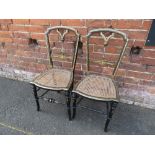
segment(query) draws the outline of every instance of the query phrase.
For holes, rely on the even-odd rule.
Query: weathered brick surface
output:
[[[116,82],[118,83],[121,97],[121,101],[154,108],[155,104],[153,102],[155,94],[155,47],[146,47],[145,43],[152,21],[147,19],[121,20],[87,19],[0,19],[0,75],[25,80],[31,80],[36,73],[39,73],[49,68],[48,54],[47,53],[44,33],[48,27],[60,25],[75,27],[81,35],[81,40],[84,46],[79,51],[75,73],[76,81],[81,79],[86,69],[86,35],[88,31],[94,28],[101,28],[110,27],[115,28],[127,33],[129,40],[128,46],[117,74]],[[122,42],[119,40],[114,39],[109,42],[109,46],[103,48],[103,40],[98,38],[93,37],[90,41],[91,42],[90,49],[91,64],[90,68],[92,72],[110,75],[113,69],[113,65],[118,56]],[[73,53],[73,49],[74,45],[71,41],[74,37],[72,33],[65,37],[68,42],[64,43],[65,53],[64,55],[60,52],[61,44],[56,42],[59,38],[55,32],[50,35],[50,40],[54,39],[51,46],[54,47],[53,54],[54,65],[58,67],[68,68],[71,67],[71,57]],[[140,55],[131,55],[130,50],[133,45],[136,46],[140,46],[142,49]],[[104,63],[106,62],[110,62],[112,64]],[[35,41],[35,44],[31,41]]]

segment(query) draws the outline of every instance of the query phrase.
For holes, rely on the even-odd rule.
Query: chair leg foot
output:
[[[72,119],[74,119],[76,115],[76,105],[77,95],[75,94],[73,94],[73,112]]]
[[[71,93],[67,92],[66,99],[67,109],[69,121],[73,120],[72,119],[71,114],[71,108],[70,104],[71,100],[70,94]]]
[[[108,126],[110,122],[110,121],[109,117],[106,121],[104,131],[105,132],[109,131],[108,130]]]
[[[113,112],[117,106],[118,102],[116,105],[115,102],[107,102],[106,106],[107,112],[107,119],[105,125],[104,131],[107,132],[108,130],[108,126],[110,122],[111,118],[112,120]]]
[[[106,105],[107,114],[107,118],[104,129],[104,132],[107,132],[108,130],[108,126],[112,117],[112,109],[111,104],[112,106],[111,102],[107,102]]]
[[[41,111],[40,110],[39,100],[36,87],[33,83],[33,91],[36,103],[37,107],[37,111]]]

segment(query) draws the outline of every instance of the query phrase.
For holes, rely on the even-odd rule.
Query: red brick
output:
[[[91,53],[95,52],[94,49],[94,45],[89,45],[89,52]],[[86,52],[86,46],[87,45],[83,44],[83,48],[82,49],[83,53],[82,56],[85,56]]]
[[[9,28],[10,31],[16,31],[27,32],[28,31],[27,26],[26,28],[23,24],[22,26],[20,25],[10,25]]]
[[[155,49],[154,51],[150,50],[144,50],[143,55],[143,57],[155,58]]]
[[[133,89],[140,90],[137,84],[125,83],[124,82],[123,88]]]
[[[149,30],[151,26],[152,22],[152,20],[144,20],[143,22],[142,29],[147,30]]]
[[[62,67],[62,62],[53,60],[53,65],[56,66]]]
[[[20,56],[25,56],[24,51],[20,50],[16,50],[15,53],[15,55]]]
[[[143,48],[145,44],[145,39],[144,41],[136,40],[135,39],[134,46],[139,46]]]
[[[104,44],[104,40],[101,38],[92,38],[94,37],[90,38],[89,43],[92,44],[103,45]]]
[[[80,63],[76,63],[75,68],[77,70],[81,70],[82,66]]]
[[[121,77],[126,76],[126,70],[124,69],[118,69],[116,73],[116,76],[123,76]]]
[[[124,20],[120,19],[122,20],[112,20],[112,24],[111,22],[113,28],[124,29],[140,29],[142,26],[142,20]]]
[[[61,22],[62,25],[67,26],[85,26],[85,20],[81,19],[62,19]]]
[[[25,39],[30,38],[30,34],[26,32],[22,33],[24,32],[15,32],[13,33],[15,38],[20,38]]]
[[[144,49],[148,49],[155,50],[155,46],[144,46]]]
[[[141,63],[143,61],[143,57],[138,55],[139,56],[136,55],[131,56],[129,57],[129,61],[133,63]]]
[[[32,26],[28,25],[30,26],[24,25],[26,26],[22,25],[12,25],[8,27],[10,28],[9,29],[12,31],[16,31],[27,32],[31,32],[44,33],[46,29],[45,27],[41,26]]]
[[[50,34],[52,35],[49,35],[50,44],[51,43],[60,41],[60,39],[58,35]]]
[[[130,48],[133,46],[134,42],[134,40],[133,39],[129,39],[128,42],[127,47]]]
[[[105,20],[97,19],[99,20],[86,20],[86,25],[87,27],[96,28],[100,28],[105,27]],[[90,29],[89,28],[89,30],[90,30]]]
[[[12,32],[8,31],[0,31],[0,37],[10,38],[13,37]]]
[[[123,77],[124,81],[123,79],[124,83],[126,83],[137,84],[138,86],[139,80],[139,79],[131,77]],[[122,81],[122,80],[121,79],[121,81]]]
[[[136,71],[145,72],[146,72],[146,67],[144,65],[133,63],[125,63],[125,62],[121,64],[120,67],[121,68],[128,70]]]
[[[62,62],[62,66],[65,68],[71,68],[72,67],[72,63],[70,62]]]
[[[76,28],[79,34],[82,35],[87,35],[87,28]]]
[[[66,42],[62,44],[61,42],[56,42],[55,45],[56,48],[62,48],[63,46],[64,50],[67,49],[73,49],[74,46],[73,43],[69,43],[68,41],[68,43]]]
[[[24,44],[16,44],[14,45],[18,45],[18,49],[23,50],[28,50],[32,49],[33,51],[32,47],[31,47],[27,44],[22,45]]]
[[[108,46],[121,46],[121,48],[124,44],[123,40],[116,39],[113,39],[109,40]],[[128,45],[129,47],[129,42]]]
[[[104,56],[103,53],[99,52],[94,52],[89,54],[90,58],[97,60],[103,60]]]
[[[46,59],[39,58],[37,62],[41,64],[45,64],[47,67],[49,65],[49,61],[46,57]]]
[[[138,78],[141,79],[145,79],[150,80],[151,78],[151,74],[149,74],[142,72],[138,72],[130,71],[131,70],[127,71],[127,76],[132,77]]]
[[[31,62],[36,63],[37,63],[37,59],[33,57],[19,57],[19,60],[26,62],[33,63]]]
[[[46,28],[42,26],[26,26],[27,31],[30,32],[44,33],[47,28]]]
[[[144,80],[140,80],[139,84],[145,86],[151,86],[155,85],[155,81],[149,80],[142,79]]]
[[[105,54],[104,55],[105,60],[109,61],[110,62],[115,62],[119,59],[118,58],[119,55]]]
[[[103,59],[102,58],[98,59],[93,60],[95,59],[91,56],[90,55],[89,63],[90,61],[90,65],[94,66],[103,67],[104,65],[103,63],[102,65]],[[84,63],[85,63],[85,62],[84,61]]]
[[[0,27],[1,30],[4,31],[8,31],[9,30],[8,25],[9,24],[1,24]]]
[[[38,48],[40,53],[47,53],[47,48],[46,47],[44,48],[45,47],[42,47]]]
[[[12,42],[13,41],[12,38],[0,38],[0,42]]]
[[[53,26],[59,26],[60,24],[60,19],[50,19],[49,22],[50,25]]]
[[[155,73],[155,66],[148,66],[147,69],[147,71],[151,73]]]
[[[17,50],[17,45],[12,43],[5,43],[5,48],[8,50]]]
[[[97,66],[92,65],[94,66],[90,65],[89,70],[95,72],[101,73],[102,72],[102,68]]]
[[[151,58],[143,58],[141,62],[142,62],[142,64],[146,65],[150,65],[155,66],[155,59]]]
[[[146,38],[148,34],[148,32],[146,31],[129,31],[129,38],[132,39],[130,38],[135,39],[146,40]]]
[[[48,19],[30,19],[30,24],[33,25],[49,25],[50,24],[50,20]]]
[[[31,53],[31,57],[38,58],[39,58],[37,61],[37,63],[44,62],[39,60],[41,59],[47,59],[47,53],[43,53],[33,52]],[[28,52],[29,52],[29,51],[28,50]]]
[[[41,40],[45,40],[45,35],[42,33],[43,34],[39,33],[31,33],[31,38],[34,39]]]
[[[121,48],[116,46],[107,46],[105,49],[106,53],[119,54],[121,50]]]
[[[46,47],[46,42],[41,40],[39,40],[37,41],[39,46],[44,47]]]
[[[15,38],[13,40],[14,43],[19,44],[28,45],[29,41],[28,39]]]
[[[112,75],[113,69],[114,68],[104,67],[103,68],[102,73],[106,75]]]
[[[105,51],[104,48],[105,50],[104,46],[100,45],[94,45],[94,53],[103,53],[101,54],[105,53]]]
[[[13,19],[13,24],[29,24],[29,22],[30,24],[29,19]]]
[[[47,68],[45,64],[41,64],[33,63],[33,67],[35,68],[36,72],[42,72],[46,70]],[[30,70],[32,67],[29,67]]]
[[[10,19],[0,19],[0,24],[11,24],[12,22],[12,20]]]
[[[151,76],[151,81],[152,79],[155,83],[155,74]]]

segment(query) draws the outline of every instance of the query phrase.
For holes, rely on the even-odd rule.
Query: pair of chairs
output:
[[[43,97],[45,93],[51,90],[61,92],[61,91],[65,92],[67,109],[69,120],[75,119],[77,104],[77,98],[80,97],[86,97],[86,98],[98,101],[102,101],[106,103],[106,121],[104,131],[107,132],[108,125],[112,117],[114,109],[116,108],[117,103],[119,103],[119,97],[118,90],[116,87],[114,79],[124,53],[127,46],[128,40],[126,34],[115,29],[109,28],[104,28],[94,29],[89,31],[86,37],[86,74],[82,80],[80,80],[75,86],[74,83],[75,68],[77,57],[80,40],[80,35],[77,30],[69,27],[63,26],[58,26],[54,27],[48,28],[45,34],[46,43],[48,52],[49,60],[50,64],[52,68],[47,70],[46,72],[42,73],[35,78],[31,83],[33,86],[33,90],[36,102],[37,107],[37,111],[40,111],[39,99]],[[119,35],[118,40],[122,38],[124,43],[119,56],[111,77],[103,76],[104,75],[93,74],[89,72],[90,66],[90,57],[89,59],[90,53],[90,38],[95,35],[97,39],[97,37],[102,37],[105,48],[108,44],[110,39],[114,38]],[[72,60],[72,65],[71,69],[54,68],[52,58],[52,47],[50,41],[52,38],[50,35],[51,32],[57,33],[61,42],[65,42],[64,41],[68,33],[73,33],[76,39],[74,42],[74,48]],[[46,92],[39,96],[37,92],[41,89],[44,89]],[[54,99],[48,98],[47,100],[50,102],[54,102]],[[73,100],[72,105],[70,104]],[[66,50],[62,49],[64,53],[64,51]]]

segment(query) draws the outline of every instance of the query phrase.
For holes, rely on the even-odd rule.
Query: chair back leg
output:
[[[71,99],[71,95],[70,91],[67,91],[66,96],[66,101],[67,109],[69,120],[72,120],[71,113],[71,104],[70,106]]]
[[[77,96],[74,92],[72,95],[73,102],[72,106],[73,112],[72,119],[74,119],[76,115],[76,109],[77,105],[76,107]]]
[[[40,111],[40,107],[39,100],[37,92],[37,89],[35,85],[33,84],[32,83],[33,89],[33,91],[36,103],[37,107],[37,111]]]
[[[106,103],[107,117],[105,125],[104,131],[107,132],[108,126],[110,122],[111,118],[112,120],[113,112],[116,108],[118,103],[116,102],[108,102]]]

